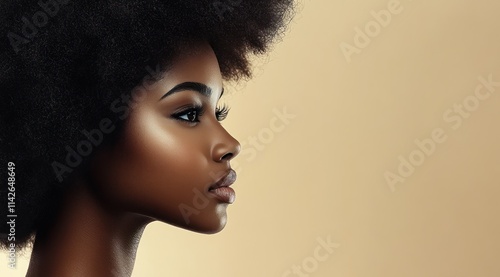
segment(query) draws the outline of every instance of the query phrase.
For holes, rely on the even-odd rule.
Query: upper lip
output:
[[[236,173],[233,169],[229,169],[228,173],[227,173],[220,179],[215,183],[210,186],[209,190],[215,189],[221,187],[227,187],[234,183],[236,179]]]

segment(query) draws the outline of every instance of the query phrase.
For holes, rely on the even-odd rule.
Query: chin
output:
[[[221,205],[217,205],[216,209],[210,210],[205,210],[196,215],[192,214],[188,217],[179,216],[175,216],[175,219],[170,217],[170,218],[165,217],[161,218],[157,217],[155,219],[164,223],[195,232],[200,233],[209,234],[213,234],[217,233],[221,231],[225,228],[227,222],[226,203]]]
[[[210,234],[213,234],[221,232],[225,227],[227,222],[225,219],[224,221],[220,223],[220,224],[213,228],[210,228],[206,229],[200,233]]]
[[[227,217],[224,212],[224,216],[218,216],[209,220],[204,220],[200,222],[192,222],[192,224],[190,224],[184,227],[186,229],[196,232],[206,234],[213,234],[217,233],[221,231],[225,228],[227,221]]]

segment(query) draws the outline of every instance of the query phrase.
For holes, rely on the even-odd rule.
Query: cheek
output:
[[[152,119],[139,121],[131,119],[120,141],[111,149],[100,154],[95,180],[99,180],[97,186],[101,194],[118,209],[139,213],[176,222],[179,218],[179,206],[184,203],[192,203],[196,191],[203,192],[209,181],[207,172],[208,162],[201,143],[194,134],[194,130],[177,126],[176,122],[165,124],[159,120]]]

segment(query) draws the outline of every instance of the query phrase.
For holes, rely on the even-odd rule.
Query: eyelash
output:
[[[199,119],[204,113],[205,112],[205,108],[203,106],[199,105],[195,105],[185,110],[180,112],[173,115],[174,118],[178,120],[190,123],[196,123],[200,122]],[[230,109],[225,103],[222,107],[217,107],[215,113],[215,115],[218,121],[223,121],[227,116]],[[180,117],[186,115],[191,112],[195,112],[196,116],[194,121],[187,120]]]

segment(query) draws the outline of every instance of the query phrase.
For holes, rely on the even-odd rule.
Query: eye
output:
[[[198,123],[200,122],[200,118],[204,112],[204,107],[202,106],[192,106],[183,110],[172,115],[172,118],[185,122],[192,123]],[[226,105],[221,106],[223,107],[217,107],[215,112],[215,116],[218,121],[223,121],[227,116],[230,108]]]
[[[219,121],[223,121],[227,116],[230,109],[227,105],[224,104],[222,107],[217,107],[215,112],[217,120]]]
[[[171,116],[175,119],[191,123],[196,123],[201,121],[199,119],[203,113],[203,107],[199,106],[194,106],[177,113]]]

